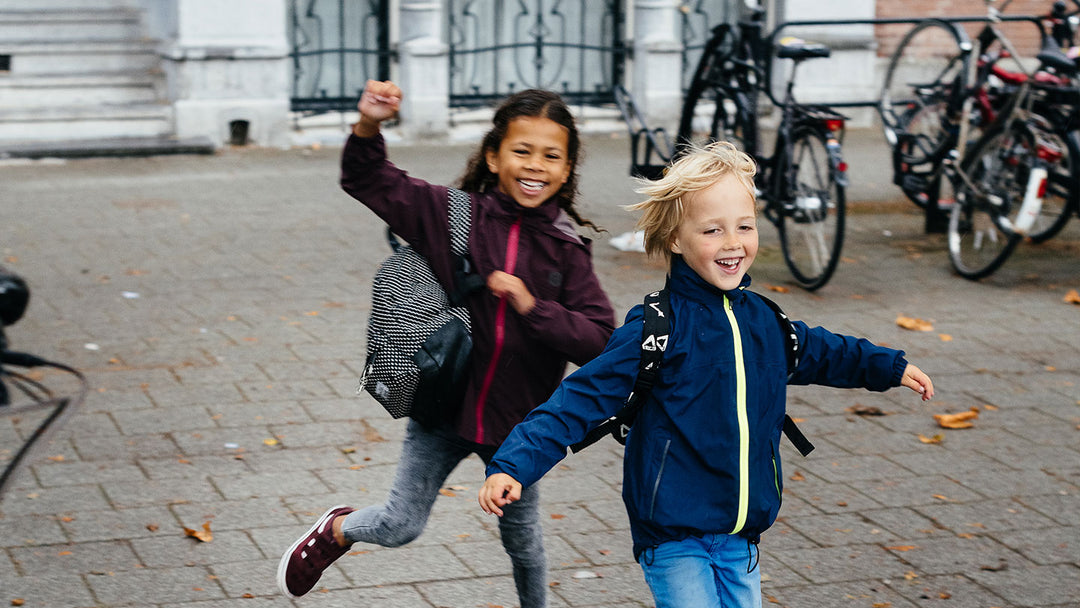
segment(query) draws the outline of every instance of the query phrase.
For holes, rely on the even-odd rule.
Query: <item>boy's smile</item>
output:
[[[556,194],[568,180],[572,169],[568,156],[569,136],[567,129],[549,118],[521,116],[511,121],[497,150],[487,150],[485,154],[489,170],[498,176],[498,188],[522,206],[528,208],[535,208]]]
[[[691,193],[684,198],[684,214],[671,243],[671,251],[682,255],[686,263],[708,283],[724,291],[737,289],[756,256],[758,245],[754,199],[736,176],[729,173],[705,189]]]

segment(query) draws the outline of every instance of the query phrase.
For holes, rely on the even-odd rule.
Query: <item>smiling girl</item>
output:
[[[357,510],[343,505],[330,508],[282,555],[277,578],[282,592],[297,598],[312,589],[325,569],[358,541],[392,548],[411,542],[422,532],[443,482],[459,462],[475,452],[486,465],[505,436],[531,409],[545,401],[563,378],[568,361],[581,366],[601,352],[614,327],[613,309],[594,272],[589,241],[579,236],[573,224],[597,228],[576,211],[577,175],[581,144],[574,120],[562,98],[549,91],[529,89],[508,97],[495,113],[492,127],[467,165],[459,187],[471,195],[471,223],[468,254],[476,271],[486,278],[487,289],[471,295],[467,302],[472,324],[473,360],[463,405],[446,428],[428,428],[410,419],[393,486],[386,503]],[[358,105],[360,116],[343,150],[341,186],[373,211],[427,259],[444,286],[453,284],[446,188],[413,178],[388,161],[379,124],[397,114],[402,92],[394,83],[369,81]],[[521,608],[546,605],[546,566],[538,510],[538,492],[532,487],[499,522],[500,535],[511,560]]]

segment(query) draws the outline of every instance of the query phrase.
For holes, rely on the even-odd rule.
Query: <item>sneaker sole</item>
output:
[[[302,535],[297,539],[283,555],[279,563],[277,571],[277,583],[282,593],[290,597],[297,598],[302,596],[293,594],[288,588],[286,582],[286,570],[291,557],[294,552],[308,536],[318,528],[330,517],[333,512],[344,508],[348,508],[347,505],[337,505],[330,508]]]

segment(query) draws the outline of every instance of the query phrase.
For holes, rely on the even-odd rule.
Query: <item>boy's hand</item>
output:
[[[921,394],[924,401],[931,399],[934,393],[933,385],[931,379],[917,367],[909,363],[905,369],[902,377],[901,384]]]
[[[511,305],[519,315],[526,315],[532,310],[536,303],[536,299],[531,293],[520,278],[502,271],[495,271],[488,276],[487,287],[497,297],[506,298]]]
[[[382,81],[368,80],[358,103],[358,108],[360,115],[360,120],[354,127],[354,133],[359,136],[371,136],[377,133],[380,123],[395,116],[399,110],[402,93],[399,87],[391,81]]]
[[[518,501],[521,497],[522,485],[509,475],[502,473],[497,473],[488,477],[479,492],[478,501],[483,511],[488,514],[494,514],[500,517],[504,514],[500,507]]]

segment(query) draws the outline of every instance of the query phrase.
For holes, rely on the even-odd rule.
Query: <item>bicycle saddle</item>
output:
[[[800,60],[804,59],[829,57],[831,53],[830,47],[820,43],[808,42],[798,38],[790,37],[785,37],[780,40],[777,52],[778,57]]]

